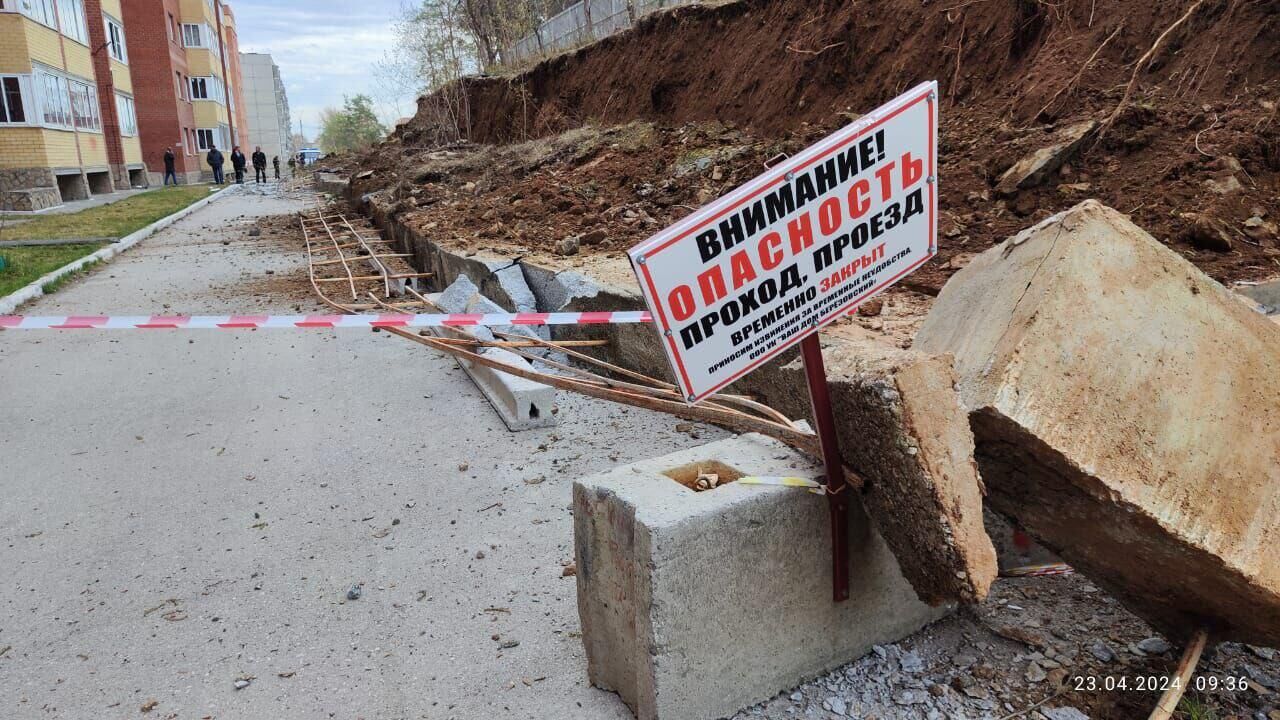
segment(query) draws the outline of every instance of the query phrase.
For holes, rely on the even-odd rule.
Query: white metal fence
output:
[[[635,19],[659,9],[681,5],[694,4],[700,0],[583,0],[570,6],[540,24],[534,32],[518,41],[508,52],[507,62],[517,62],[541,57],[611,35],[629,27]],[[590,3],[590,23],[588,23],[587,3]]]

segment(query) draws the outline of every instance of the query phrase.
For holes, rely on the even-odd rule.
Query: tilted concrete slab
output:
[[[1221,638],[1280,646],[1280,372],[1280,328],[1115,211],[1089,200],[1011,238],[974,259],[946,285],[918,335],[917,346],[929,352],[954,353],[962,401],[970,409],[980,467],[993,504],[1163,632],[1179,638],[1206,624]]]
[[[558,423],[555,408],[555,389],[546,385],[458,358],[458,365],[465,371],[489,401],[510,431],[517,431],[553,426]],[[476,286],[465,275],[459,277],[445,292],[428,297],[447,312],[495,312],[501,310],[477,293]],[[430,332],[439,337],[453,337],[468,336],[485,340],[496,339],[488,327],[476,326],[465,331],[455,328],[428,328]],[[528,363],[520,356],[501,348],[487,347],[476,352],[508,365],[528,367]]]
[[[965,412],[954,389],[955,378],[950,358],[894,348],[876,339],[851,335],[824,339],[824,356],[842,456],[868,483],[862,494],[865,506],[921,599],[931,603],[954,601],[976,602],[985,598],[998,572],[995,550],[983,524],[982,483],[973,460],[973,438]],[[790,417],[809,417],[810,409],[802,362],[798,358],[771,373],[754,373],[736,387],[757,394]]]
[[[947,612],[921,603],[901,573],[893,555],[855,502],[850,545],[851,599],[833,603],[826,499],[801,489],[733,483],[696,493],[663,472],[691,478],[700,468],[754,475],[819,476],[822,470],[814,461],[775,441],[758,435],[746,435],[622,467],[574,483],[574,515],[579,610],[591,684],[618,692],[641,720],[698,720],[724,717],[868,652],[874,644],[897,641]]]

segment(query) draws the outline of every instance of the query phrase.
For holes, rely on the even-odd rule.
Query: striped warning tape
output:
[[[462,313],[442,314],[293,315],[277,316],[0,316],[0,329],[25,330],[60,329],[208,329],[404,327],[552,325],[651,323],[651,315],[644,310],[618,312],[506,313],[472,314]]]

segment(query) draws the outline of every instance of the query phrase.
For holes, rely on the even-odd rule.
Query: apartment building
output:
[[[285,87],[279,70],[269,53],[240,53],[247,122],[248,146],[261,146],[268,157],[278,157],[283,165],[297,152],[293,146],[288,102]]]
[[[146,183],[146,169],[137,128],[129,48],[120,0],[0,0],[0,210],[39,211],[78,199]]]
[[[233,13],[221,0],[119,0],[123,4],[125,24],[140,41],[134,43],[135,75],[137,115],[143,156],[155,182],[160,183],[165,149],[172,148],[176,157],[176,171],[180,182],[197,182],[210,175],[204,156],[214,146],[227,153],[238,140],[243,124],[238,52]]]

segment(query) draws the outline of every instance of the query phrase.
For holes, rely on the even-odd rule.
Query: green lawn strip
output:
[[[59,268],[104,247],[106,243],[36,246],[0,248],[0,256],[5,258],[4,269],[0,269],[0,297],[7,295],[27,285],[43,275]],[[46,286],[46,292],[51,292],[63,283],[55,281]]]
[[[28,221],[8,227],[0,227],[0,240],[25,239],[93,238],[106,237],[118,238],[126,236],[195,202],[210,195],[210,186],[201,184],[169,187],[141,193],[116,202],[72,213],[37,215]]]

